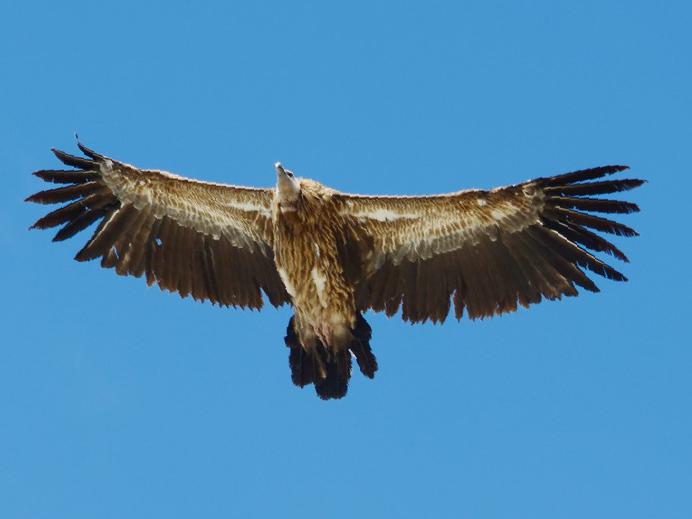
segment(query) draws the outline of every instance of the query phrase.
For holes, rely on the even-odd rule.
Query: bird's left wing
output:
[[[453,300],[456,318],[461,318],[465,308],[470,318],[487,317],[516,310],[518,305],[527,306],[544,298],[551,299],[577,295],[575,285],[596,292],[598,287],[583,273],[585,269],[615,280],[626,280],[623,275],[590,253],[585,248],[607,253],[627,262],[626,256],[611,243],[591,230],[627,236],[637,235],[632,228],[588,212],[627,213],[639,210],[633,203],[593,197],[626,190],[642,185],[643,181],[634,179],[590,181],[627,169],[622,166],[605,166],[532,181],[488,191],[472,190],[443,195],[414,197],[390,197],[355,195],[340,193],[334,195],[342,215],[353,219],[372,239],[373,249],[366,266],[367,276],[359,288],[358,299],[360,308],[386,312],[391,316],[401,308],[403,318],[412,322],[445,320]]]
[[[59,159],[74,170],[42,170],[34,173],[41,179],[66,186],[39,192],[26,200],[44,204],[67,203],[39,220],[31,227],[43,229],[62,225],[53,241],[65,240],[100,220],[92,237],[74,258],[80,261],[101,258],[101,266],[114,269],[120,275],[146,276],[147,284],[159,283],[160,288],[223,305],[257,308],[262,306],[262,290],[275,307],[290,301],[274,265],[270,207],[272,195],[270,190],[200,182],[160,171],[140,169],[103,156],[79,144],[86,158],[73,156],[53,149]]]

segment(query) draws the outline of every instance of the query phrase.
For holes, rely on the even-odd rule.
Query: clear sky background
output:
[[[0,8],[0,171],[0,274],[4,293],[0,307],[0,518],[276,517],[692,518],[692,342],[689,335],[690,189],[692,12],[688,2],[230,2],[200,5],[190,2],[6,2]],[[74,131],[92,148],[127,162],[213,181],[269,186],[274,183],[274,161],[338,189],[355,192],[420,194],[501,185],[596,165],[625,162],[649,184],[624,196],[642,205],[642,213],[621,218],[641,232],[640,239],[615,239],[633,261],[617,265],[631,280],[623,285],[598,278],[602,293],[536,307],[494,320],[416,326],[370,313],[374,348],[382,368],[373,382],[355,373],[347,399],[325,402],[291,384],[283,336],[291,310],[236,311],[193,302],[71,259],[88,236],[53,245],[49,233],[26,230],[46,209],[21,202],[44,185],[29,172],[58,165],[48,148],[75,149]]]

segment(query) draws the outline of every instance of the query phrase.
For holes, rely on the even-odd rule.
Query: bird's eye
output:
[[[293,176],[295,175],[291,172],[287,172],[287,175],[291,178],[295,177]]]

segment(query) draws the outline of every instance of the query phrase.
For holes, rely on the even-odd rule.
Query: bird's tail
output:
[[[291,377],[294,384],[300,387],[310,384],[314,384],[318,396],[323,399],[338,399],[346,395],[351,374],[351,353],[355,357],[361,372],[368,378],[373,378],[378,368],[377,362],[369,343],[371,336],[371,328],[359,312],[356,319],[356,325],[352,331],[353,339],[346,349],[342,349],[335,352],[318,343],[314,349],[305,350],[301,345],[298,334],[295,329],[295,317],[290,319],[284,340],[286,345],[290,349],[289,358],[289,363],[291,370]]]

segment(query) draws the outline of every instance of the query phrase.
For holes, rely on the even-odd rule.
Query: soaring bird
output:
[[[628,262],[622,251],[592,230],[626,236],[638,235],[632,228],[592,213],[630,213],[640,210],[634,203],[597,197],[641,186],[643,179],[603,179],[628,167],[615,165],[587,169],[489,190],[467,190],[432,196],[367,196],[339,192],[312,180],[297,177],[277,162],[275,188],[257,188],[202,182],[162,171],[138,168],[96,153],[78,142],[84,158],[53,150],[58,159],[73,169],[35,171],[38,178],[65,186],[36,193],[26,201],[65,205],[39,219],[31,228],[43,229],[61,226],[53,241],[62,241],[99,222],[90,239],[74,258],[78,261],[99,260],[120,275],[145,276],[147,284],[218,305],[260,309],[264,299],[276,307],[289,303],[294,310],[285,335],[292,381],[301,388],[312,383],[321,399],[340,398],[346,394],[354,356],[361,373],[372,379],[379,366],[370,346],[371,330],[362,313],[371,310],[392,316],[400,310],[404,321],[443,323],[453,305],[455,317],[483,318],[514,311],[519,307],[578,294],[577,287],[597,293],[598,289],[585,270],[622,282],[625,276],[586,250],[604,253]]]

